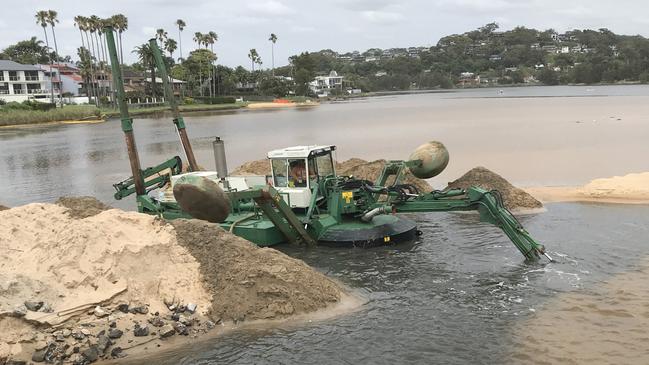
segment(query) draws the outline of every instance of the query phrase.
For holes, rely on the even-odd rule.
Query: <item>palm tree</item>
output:
[[[38,24],[43,28],[45,37],[46,44],[48,51],[49,55],[49,42],[47,32],[47,28],[49,16],[49,12],[42,10],[37,12],[35,16],[37,25]],[[51,90],[51,103],[54,103],[54,89],[53,85],[52,64],[52,59],[50,54],[49,61],[50,86]]]
[[[128,19],[125,15],[121,14],[116,14],[111,17],[112,24],[114,28],[118,33],[118,39],[120,54],[120,63],[122,64],[124,63],[123,58],[123,52],[122,33],[128,29]]]
[[[173,59],[173,53],[177,48],[177,42],[173,39],[169,38],[165,40],[164,45],[164,49],[168,52],[169,52],[171,58]]]
[[[186,24],[182,19],[177,19],[176,22],[177,27],[178,25],[179,37],[179,43],[180,59],[178,60],[182,60],[183,59],[182,48],[182,34],[181,34]]]
[[[277,37],[274,33],[271,33],[269,39],[272,43],[271,45],[272,55],[272,74],[274,77],[274,46],[278,38]]]
[[[156,87],[155,64],[155,60],[153,55],[153,51],[148,43],[145,43],[141,45],[136,47],[132,53],[137,53],[139,62],[143,65],[144,68],[150,67],[151,83],[150,81],[151,94],[154,99],[156,95]]]
[[[160,48],[163,48],[164,46],[164,41],[167,39],[168,35],[168,33],[163,29],[161,28],[156,30],[156,38],[159,40],[160,44]]]
[[[255,70],[254,67],[255,64],[261,65],[262,63],[261,59],[255,48],[251,49],[247,57],[251,59],[252,72],[254,73]]]
[[[86,92],[88,96],[88,102],[90,103],[93,89],[92,84],[92,79],[93,75],[92,68],[92,57],[84,41],[84,28],[85,18],[80,15],[74,17],[74,25],[78,28],[80,32],[81,42],[82,47],[77,50],[77,52],[80,58],[80,62],[82,66],[82,74],[86,88]]]
[[[218,39],[218,35],[214,31],[210,31],[206,36],[206,42],[210,44],[211,51],[214,56],[214,44]],[[210,93],[212,97],[216,92],[215,76],[214,67],[213,63],[212,62],[210,69],[211,78],[210,89]]]
[[[47,22],[51,27],[54,44],[55,48],[55,52],[56,62],[58,63],[59,56],[58,49],[57,41],[55,33],[55,23],[59,23],[58,17],[58,13],[53,10],[47,10]],[[59,102],[63,108],[62,97],[62,87],[61,81],[59,76]]]
[[[198,45],[200,49],[205,39],[205,35],[204,35],[200,32],[196,32],[195,31],[193,40],[198,44]],[[203,96],[203,90],[202,69],[202,65],[199,70],[199,74],[200,92],[201,96]]]
[[[94,94],[95,98],[95,103],[97,106],[97,101],[98,95],[95,83],[96,79],[95,74],[95,68],[94,61],[96,58],[94,50],[94,42],[91,42],[91,38],[89,37],[88,33],[90,29],[90,25],[89,18],[79,15],[74,18],[75,24],[79,29],[81,34],[82,42],[83,47],[83,36],[85,33],[86,45],[86,49],[89,53],[92,52],[89,56],[89,62],[90,84],[86,84],[86,92],[90,95]]]

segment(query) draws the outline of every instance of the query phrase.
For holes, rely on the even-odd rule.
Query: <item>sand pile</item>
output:
[[[0,211],[9,209],[11,208],[1,205],[0,206]]]
[[[476,186],[488,190],[498,190],[502,195],[505,206],[509,209],[516,210],[541,208],[542,204],[532,196],[526,192],[512,185],[506,180],[499,175],[483,167],[477,167],[472,169],[456,180],[449,183],[447,188],[455,188],[466,189],[472,186]]]
[[[616,176],[609,178],[602,178],[593,180],[589,183],[578,189],[579,193],[585,196],[593,198],[605,198],[622,199],[626,198],[641,199],[649,199],[649,171],[642,173],[634,173],[623,176]]]
[[[214,296],[210,314],[216,319],[240,321],[247,320],[280,318],[300,313],[313,312],[341,300],[341,291],[339,286],[301,261],[269,248],[260,248],[241,238],[226,232],[217,225],[203,221],[178,219],[171,222],[178,234],[179,243],[188,249],[201,264],[200,270],[210,291],[218,294]]]
[[[122,350],[175,334],[196,335],[211,329],[219,322],[233,320],[277,319],[318,310],[339,301],[345,295],[339,286],[303,263],[271,249],[261,249],[208,223],[196,220],[183,220],[172,223],[148,215],[107,208],[93,198],[65,198],[58,202],[73,208],[55,204],[30,204],[0,212],[0,364],[5,357],[26,359],[33,355],[37,360],[92,361],[97,358],[120,357]],[[106,337],[117,330],[117,337]],[[76,346],[81,354],[72,352]]]
[[[336,171],[339,176],[348,176],[352,175],[357,178],[375,182],[382,171],[386,160],[377,160],[369,162],[358,158],[353,158],[345,161],[336,163]],[[247,162],[235,169],[230,175],[270,175],[270,165],[267,159]],[[402,183],[412,184],[418,188],[420,192],[427,192],[432,191],[432,187],[424,180],[419,179],[414,176],[407,170]]]

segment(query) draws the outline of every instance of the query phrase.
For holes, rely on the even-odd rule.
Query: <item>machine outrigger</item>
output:
[[[268,246],[284,242],[354,247],[363,247],[391,244],[414,239],[419,233],[415,222],[396,213],[444,212],[478,210],[481,220],[500,227],[526,259],[534,260],[543,255],[552,260],[545,252],[544,246],[536,242],[511,213],[505,207],[498,191],[488,191],[477,187],[420,193],[414,186],[400,183],[407,169],[420,178],[432,177],[442,171],[448,162],[448,154],[443,146],[436,142],[421,146],[408,161],[388,161],[376,182],[336,175],[334,157],[335,145],[293,147],[269,152],[271,176],[228,176],[223,141],[217,138],[215,145],[216,172],[199,171],[168,77],[161,53],[154,39],[149,42],[152,50],[188,165],[188,173],[183,173],[182,160],[177,156],[154,167],[141,169],[133,132],[133,121],[129,115],[112,28],[106,28],[106,33],[117,100],[121,115],[121,126],[125,136],[132,173],[131,177],[115,185],[115,199],[121,199],[135,193],[138,211],[167,218],[200,218],[219,223],[223,228],[260,246]],[[173,187],[174,197],[163,193],[160,188]]]

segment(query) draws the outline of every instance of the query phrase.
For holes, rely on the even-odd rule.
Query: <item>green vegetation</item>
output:
[[[87,120],[95,120],[120,117],[118,110],[107,108],[98,108],[93,105],[70,105],[60,109],[56,109],[54,104],[26,101],[22,103],[10,102],[12,103],[6,103],[0,98],[0,126],[20,125],[57,122]],[[235,103],[233,98],[222,98],[218,99],[216,97],[213,104],[190,104],[180,106],[180,111],[185,112],[189,112],[223,110],[238,109],[246,106],[248,103]],[[163,113],[170,110],[169,106],[157,106],[153,107],[131,108],[129,113],[133,116],[138,116]],[[216,103],[220,101],[222,102],[227,101],[232,103]],[[209,99],[204,102],[210,102]]]

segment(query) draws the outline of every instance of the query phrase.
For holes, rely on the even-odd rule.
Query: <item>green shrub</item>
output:
[[[183,103],[187,105],[191,105],[195,103],[195,100],[193,98],[189,97],[185,97]]]
[[[235,97],[229,96],[219,96],[217,97],[208,97],[196,98],[199,100],[203,103],[206,104],[226,104],[235,103],[236,101]]]
[[[0,106],[3,105],[7,104],[5,103],[7,102],[3,99],[0,99]]]

